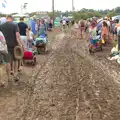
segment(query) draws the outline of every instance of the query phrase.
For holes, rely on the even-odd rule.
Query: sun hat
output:
[[[24,55],[23,48],[20,46],[16,46],[14,49],[14,55],[17,60],[21,60],[22,59]]]

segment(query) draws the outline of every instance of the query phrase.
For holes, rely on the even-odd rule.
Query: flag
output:
[[[2,4],[2,7],[5,8],[6,8],[6,6],[3,2]]]
[[[2,0],[2,8],[6,8],[6,4],[7,4],[6,0]]]

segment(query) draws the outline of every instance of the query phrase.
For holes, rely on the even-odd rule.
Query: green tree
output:
[[[37,14],[37,12],[33,12],[29,14],[30,16],[31,17],[32,17]]]
[[[114,12],[114,11],[112,12],[108,12],[106,16],[111,17],[116,16],[118,14]]]
[[[115,13],[120,14],[120,7],[116,7],[115,9]]]

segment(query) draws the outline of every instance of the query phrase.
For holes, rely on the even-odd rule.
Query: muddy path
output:
[[[15,93],[10,94],[3,100],[0,100],[0,116],[1,120],[119,120],[120,116],[120,85],[115,81],[115,77],[113,78],[105,71],[90,59],[84,54],[86,50],[84,51],[79,47],[80,43],[78,40],[69,39],[69,35],[64,37],[64,34],[61,34],[52,45],[52,50],[49,55],[47,55],[41,63],[33,70],[33,74],[27,81],[27,85],[24,83],[22,88]],[[1,99],[4,97],[0,97]]]

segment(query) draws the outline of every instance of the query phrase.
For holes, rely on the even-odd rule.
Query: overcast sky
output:
[[[5,0],[7,1],[7,5],[5,9],[1,8],[3,9],[0,8],[0,12],[10,13],[15,12],[20,12],[20,8],[21,4],[25,3],[26,1],[28,4],[28,10],[29,12],[38,11],[38,10],[41,11],[51,11],[52,9],[52,0]],[[120,6],[120,0],[74,0],[74,6],[76,10],[80,10],[82,8],[101,9],[110,9],[114,8],[118,6]],[[72,10],[72,0],[54,0],[55,2],[55,10],[62,10],[60,11]],[[0,0],[1,1],[3,0]]]

